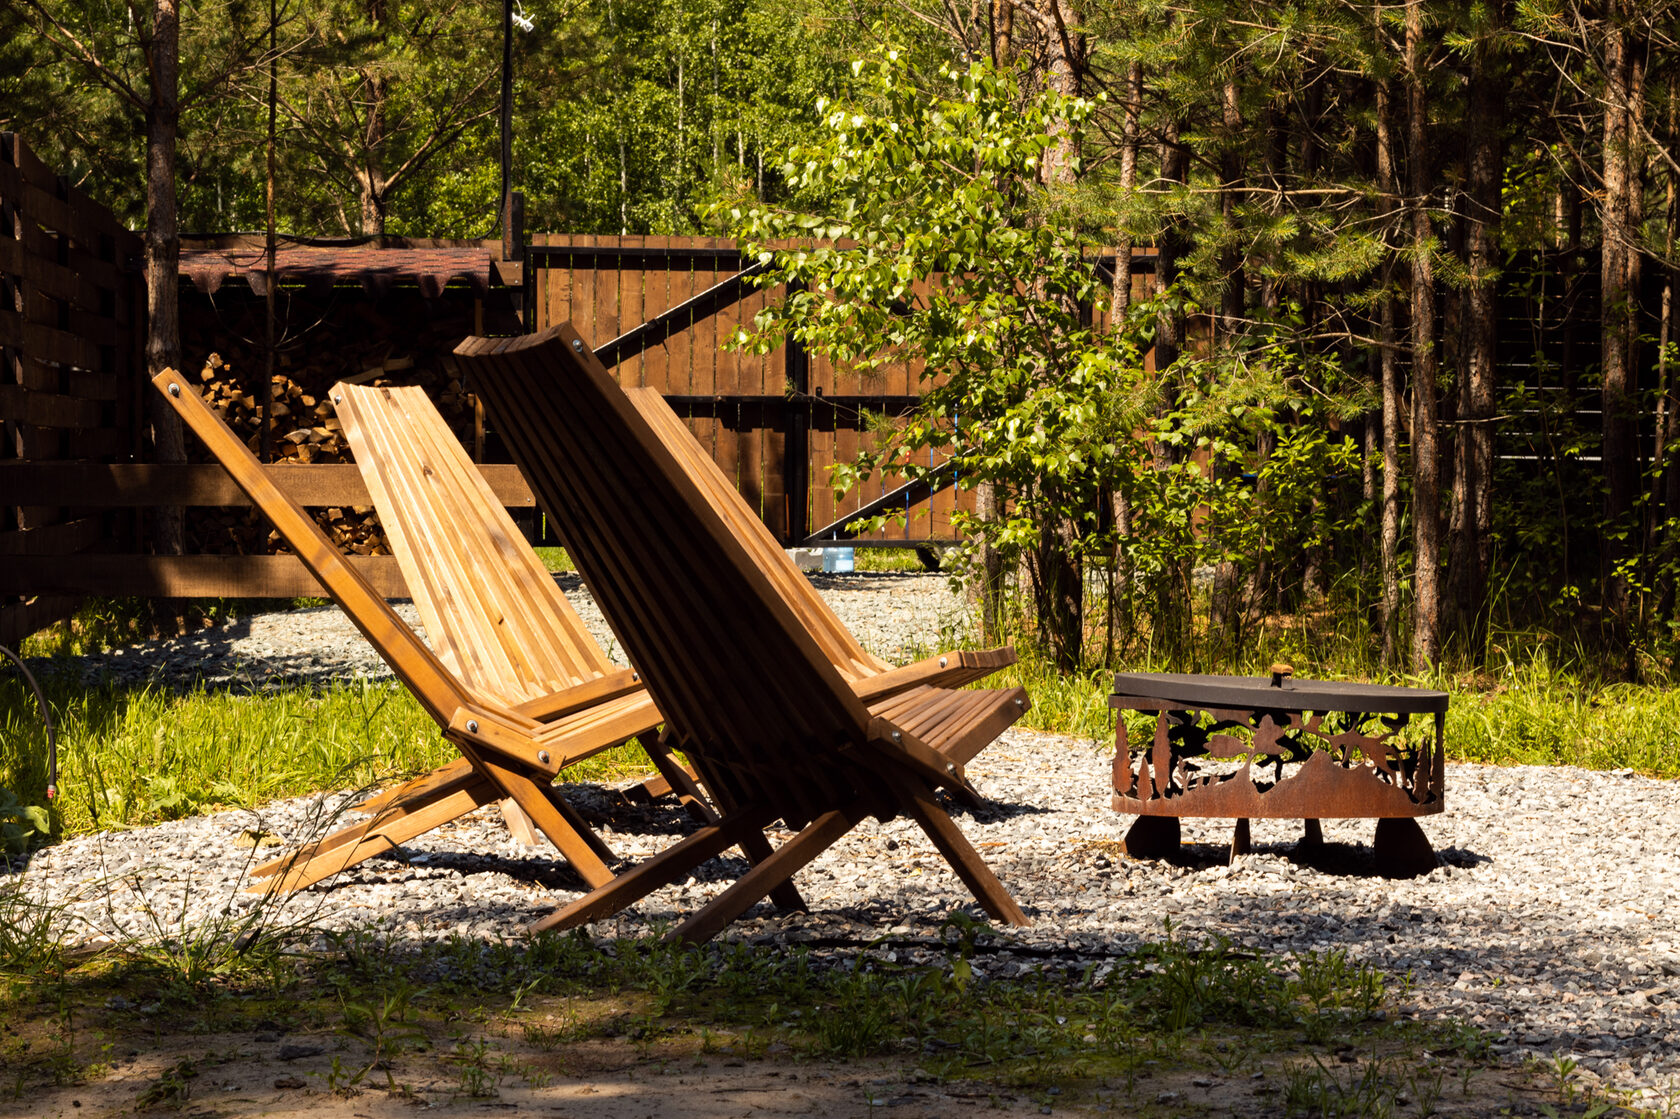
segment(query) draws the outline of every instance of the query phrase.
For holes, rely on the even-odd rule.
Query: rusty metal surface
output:
[[[1244,677],[1219,675],[1117,673],[1113,696],[1143,696],[1195,706],[1246,707],[1265,709],[1339,711],[1378,711],[1395,714],[1445,713],[1450,698],[1448,693],[1427,689],[1333,681],[1320,681],[1295,678],[1291,667],[1280,664],[1273,675]]]
[[[1290,680],[1286,669],[1278,686],[1266,678],[1121,675],[1110,703],[1113,708],[1157,713],[1153,738],[1133,746],[1124,718],[1118,719],[1113,807],[1143,816],[1257,818],[1407,818],[1437,813],[1443,810],[1445,692]],[[1413,714],[1433,715],[1433,719],[1413,724]]]

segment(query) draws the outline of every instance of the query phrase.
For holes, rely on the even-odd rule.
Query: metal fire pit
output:
[[[1441,691],[1295,679],[1288,665],[1274,665],[1270,678],[1182,674],[1117,674],[1111,709],[1157,712],[1153,741],[1131,746],[1124,717],[1117,719],[1113,808],[1140,816],[1124,839],[1127,852],[1144,858],[1171,854],[1180,846],[1180,817],[1220,817],[1236,819],[1231,855],[1244,854],[1250,847],[1250,818],[1292,818],[1305,820],[1304,846],[1322,844],[1321,818],[1376,818],[1374,856],[1379,874],[1411,878],[1436,866],[1434,851],[1414,818],[1443,811],[1444,728],[1449,696]],[[1416,715],[1433,715],[1433,727],[1412,725]]]

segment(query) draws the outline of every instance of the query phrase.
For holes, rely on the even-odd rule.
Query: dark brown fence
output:
[[[139,452],[140,324],[144,316],[139,239],[35,157],[17,134],[0,133],[0,417],[4,430],[0,469],[19,459],[47,468],[62,464],[130,460]],[[74,555],[109,550],[132,538],[135,517],[127,513],[94,508],[74,490],[40,490],[6,487],[14,497],[0,503],[0,566],[13,570]],[[0,590],[0,643],[9,644],[73,612],[79,598],[72,592],[31,585]]]
[[[905,365],[865,379],[788,346],[763,356],[727,350],[722,345],[783,290],[754,290],[740,299],[730,282],[746,265],[733,242],[690,238],[535,235],[528,251],[532,267],[535,330],[569,319],[598,349],[673,310],[657,341],[614,366],[621,383],[659,388],[778,538],[790,546],[829,530],[896,490],[904,480],[880,476],[836,502],[827,468],[854,459],[869,438],[863,413],[900,415],[912,409],[920,392],[919,377]],[[861,543],[904,544],[956,538],[950,514],[971,504],[971,495],[948,488],[911,504],[908,519],[857,541]]]

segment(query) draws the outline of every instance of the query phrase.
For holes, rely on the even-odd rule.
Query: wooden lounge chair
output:
[[[473,689],[511,708],[621,672],[603,651],[421,388],[338,385],[329,394],[431,644],[442,663]],[[713,818],[691,776],[652,734],[652,724],[637,736],[661,776],[643,784],[650,796],[674,790],[701,819]],[[501,807],[511,829],[522,841],[531,842],[529,823],[514,801],[504,800]],[[400,788],[356,806],[360,811],[378,812],[402,794]],[[447,768],[461,777],[471,768],[463,758]]]
[[[370,821],[339,832],[261,868],[278,879],[261,888],[278,891],[299,889],[485,804],[509,797],[590,886],[599,887],[613,879],[606,863],[614,857],[550,784],[565,765],[652,730],[662,718],[635,671],[615,668],[576,642],[562,653],[563,624],[547,635],[552,644],[523,658],[519,671],[478,660],[494,648],[511,655],[495,637],[481,634],[464,640],[460,622],[477,612],[511,633],[540,630],[539,607],[553,620],[570,616],[560,595],[546,596],[530,572],[493,572],[487,559],[459,584],[427,586],[433,609],[447,597],[495,586],[510,593],[501,603],[467,607],[458,601],[439,611],[434,640],[440,640],[458,672],[433,653],[332,545],[312,519],[271,481],[256,459],[179,374],[165,370],[154,383],[279,532],[462,754],[462,760],[411,782],[380,800]],[[471,504],[458,507],[461,539],[466,539],[487,495],[467,493]],[[444,477],[434,470],[427,483],[447,493]],[[533,617],[517,618],[515,604],[533,611]],[[389,498],[395,475],[382,482]],[[485,533],[492,542],[506,529]],[[409,493],[399,501],[428,499]]]
[[[864,688],[883,671],[842,672],[742,534],[672,446],[683,441],[659,419],[664,404],[652,390],[621,390],[569,325],[514,339],[469,338],[456,350],[573,558],[666,716],[667,733],[693,762],[724,816],[533,926],[566,928],[616,912],[781,818],[799,833],[672,931],[674,938],[708,940],[865,818],[910,815],[981,903],[997,919],[1024,925],[1026,917],[939,804],[937,789],[975,800],[962,766],[1027,709],[1023,689],[953,691],[924,684],[887,685],[871,705]]]

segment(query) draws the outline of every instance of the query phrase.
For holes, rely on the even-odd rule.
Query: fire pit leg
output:
[[[1251,839],[1250,821],[1246,818],[1238,818],[1235,823],[1228,862],[1234,862],[1237,857],[1250,853],[1252,848]]]
[[[1298,849],[1308,851],[1322,847],[1324,842],[1322,828],[1318,819],[1308,818],[1303,821],[1304,825],[1304,834],[1298,845]]]
[[[1437,867],[1437,858],[1424,832],[1414,819],[1407,817],[1384,817],[1377,820],[1374,848],[1375,867],[1380,875],[1390,878],[1410,878],[1425,874]]]
[[[1129,830],[1123,842],[1126,853],[1135,857],[1146,858],[1170,856],[1178,851],[1181,843],[1181,827],[1178,817],[1140,816]]]

